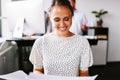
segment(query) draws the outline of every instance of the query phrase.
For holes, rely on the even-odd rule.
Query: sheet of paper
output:
[[[29,76],[30,79],[37,80],[95,80],[97,76],[98,75],[86,77],[71,77],[61,76],[57,76],[53,75],[55,76],[51,75],[44,75],[40,74],[30,73]]]
[[[12,80],[29,80],[28,77],[28,75],[24,73],[24,72],[20,70],[21,71],[17,71],[12,73],[1,75],[0,76],[1,79]]]
[[[97,76],[98,75],[86,77],[71,77],[61,76],[49,75],[45,75],[41,74],[31,73],[28,75],[23,72],[23,71],[20,70],[12,73],[11,73],[3,75],[0,75],[0,78],[8,80],[95,80],[95,79]]]

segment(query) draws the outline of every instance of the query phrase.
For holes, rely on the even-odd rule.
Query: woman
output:
[[[46,34],[40,38],[36,40],[33,46],[30,56],[30,60],[32,63],[34,67],[33,70],[33,72],[46,74],[53,75],[70,76],[87,76],[89,75],[89,71],[88,69],[93,63],[91,50],[88,42],[86,39],[79,35],[75,35],[75,34],[69,31],[69,29],[71,26],[72,22],[73,10],[68,0],[53,0],[52,4],[49,11],[50,13],[50,19],[52,23],[52,25],[54,29],[55,30],[51,33]]]

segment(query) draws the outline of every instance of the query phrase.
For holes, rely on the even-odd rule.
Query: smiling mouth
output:
[[[66,27],[61,27],[60,29],[61,31],[65,31],[66,29]]]

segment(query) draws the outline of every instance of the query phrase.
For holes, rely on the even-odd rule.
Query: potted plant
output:
[[[97,19],[97,27],[102,27],[103,21],[102,16],[108,13],[109,12],[102,9],[98,10],[100,11],[92,11],[93,14],[95,14],[95,16]]]

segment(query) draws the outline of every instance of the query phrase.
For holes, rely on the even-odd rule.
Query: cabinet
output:
[[[108,28],[107,27],[99,28],[95,27],[91,27],[89,28],[88,29],[88,35],[95,36],[97,37],[97,43],[95,45],[91,45],[91,47],[93,54],[94,65],[105,65],[107,62],[108,46],[108,42],[109,44],[108,37]]]
[[[108,41],[106,40],[99,40],[97,44],[98,45],[95,45],[91,46],[92,51],[93,55],[94,65],[105,65],[107,61],[107,47]]]

